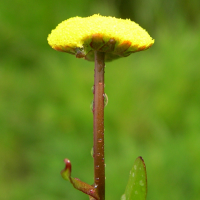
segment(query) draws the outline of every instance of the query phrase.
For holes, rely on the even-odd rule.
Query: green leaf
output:
[[[133,166],[130,172],[128,183],[126,187],[125,194],[122,195],[121,200],[146,200],[147,190],[147,180],[146,167],[143,159],[141,158],[143,157],[138,157],[135,161]]]

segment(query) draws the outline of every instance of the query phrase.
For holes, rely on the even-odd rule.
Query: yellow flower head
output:
[[[105,61],[110,61],[117,58],[121,57],[125,57],[135,52],[147,49],[153,45],[154,41],[146,31],[137,24],[129,20],[118,19],[114,17],[106,17],[95,14],[95,15],[88,17],[84,18],[78,17],[71,18],[62,22],[49,34],[48,38],[48,42],[51,47],[56,50],[76,55],[76,57],[81,58],[85,58],[86,60],[93,61],[94,59],[94,50],[105,52]]]

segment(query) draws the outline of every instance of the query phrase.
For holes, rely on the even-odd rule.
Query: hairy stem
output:
[[[96,189],[98,194],[100,198],[100,200],[105,200],[105,172],[104,151],[104,67],[105,69],[104,58],[105,54],[102,52],[95,51],[95,60],[94,81],[94,94],[93,115],[93,123],[94,145],[93,149],[94,165],[94,180]]]

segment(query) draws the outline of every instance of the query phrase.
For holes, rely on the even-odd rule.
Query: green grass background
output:
[[[93,160],[90,153],[93,144],[92,131],[92,113],[89,108],[93,97],[91,90],[93,82],[94,63],[78,59],[70,55],[54,51],[47,44],[47,36],[56,25],[67,18],[75,16],[87,16],[97,13],[119,17],[124,16],[118,1],[100,1],[84,0],[70,1],[58,0],[15,1],[1,1],[0,6],[0,132],[0,200],[66,200],[89,199],[86,195],[74,189],[70,183],[63,180],[60,175],[60,171],[64,168],[63,158],[69,158],[72,163],[72,175],[88,183],[93,184]],[[123,193],[128,180],[129,172],[136,157],[142,156],[146,162],[148,177],[148,193],[147,200],[200,200],[200,194],[200,43],[198,19],[199,13],[195,11],[200,3],[194,0],[184,7],[192,10],[183,10],[176,1],[163,4],[155,0],[150,5],[147,0],[132,8],[134,15],[132,19],[144,26],[155,39],[155,44],[147,51],[138,53],[106,64],[105,77],[106,85],[105,90],[108,96],[109,101],[105,111],[106,199],[111,200],[119,199]],[[189,11],[194,18],[186,18]]]

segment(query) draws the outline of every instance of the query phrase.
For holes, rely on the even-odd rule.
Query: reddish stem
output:
[[[98,194],[100,198],[100,200],[105,200],[105,172],[104,151],[104,67],[105,69],[104,58],[105,54],[102,52],[95,51],[95,58],[94,89],[94,94],[93,115],[93,121],[94,145],[93,149],[94,155],[93,153],[94,161],[94,180],[96,189]]]

